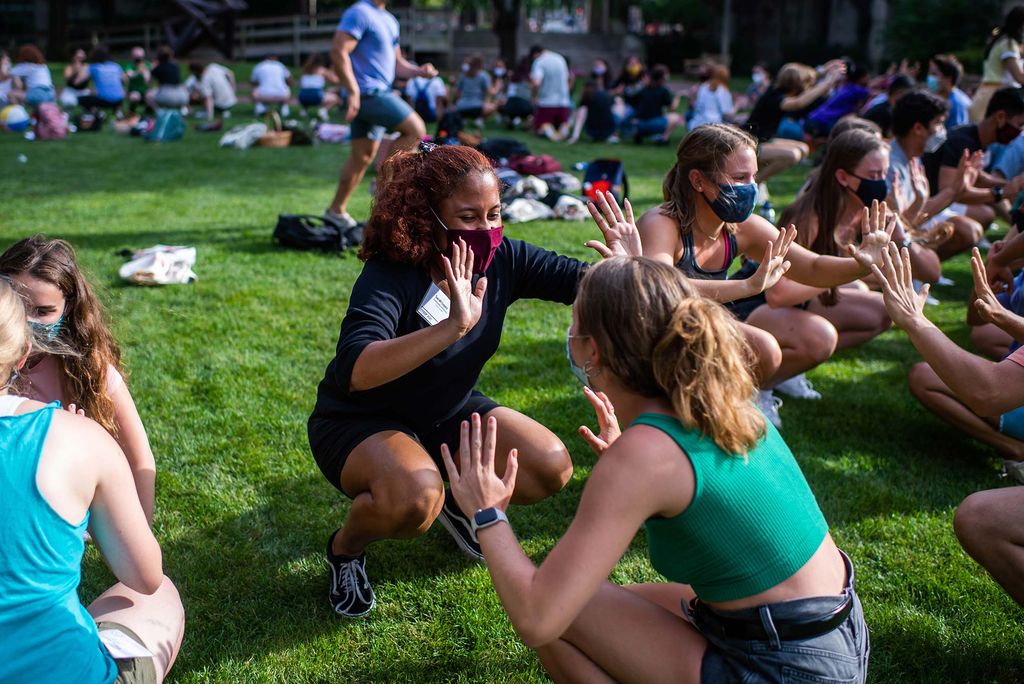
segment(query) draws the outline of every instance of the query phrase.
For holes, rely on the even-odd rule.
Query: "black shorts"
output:
[[[348,497],[353,498],[341,488],[341,474],[349,454],[368,437],[384,431],[398,431],[408,435],[420,443],[437,466],[443,478],[447,481],[446,470],[441,457],[440,446],[447,443],[453,454],[457,451],[460,435],[461,422],[468,419],[475,412],[482,416],[499,407],[498,403],[479,392],[473,391],[465,402],[451,417],[436,424],[425,430],[416,430],[407,423],[396,418],[380,414],[361,415],[329,418],[311,416],[307,426],[310,445],[313,456],[321,471],[331,484]]]
[[[724,303],[725,308],[735,315],[739,321],[745,322],[749,316],[758,308],[762,305],[767,303],[764,293],[760,293],[751,297],[744,298]]]
[[[475,119],[479,118],[483,116],[483,107],[471,107],[469,108],[461,109],[457,110],[459,115],[466,119]]]

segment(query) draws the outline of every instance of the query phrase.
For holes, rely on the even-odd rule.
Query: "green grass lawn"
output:
[[[13,134],[0,134],[0,248],[37,231],[71,240],[106,303],[158,463],[156,534],[164,549],[165,571],[179,586],[188,618],[185,641],[171,680],[178,682],[543,682],[539,661],[515,637],[483,567],[467,562],[440,525],[418,540],[382,542],[370,548],[368,568],[379,602],[368,619],[340,620],[328,606],[323,550],[327,537],[343,520],[348,504],[323,478],[308,452],[305,424],[326,364],[332,358],[349,291],[361,267],[357,258],[292,252],[276,248],[269,238],[279,212],[319,212],[326,206],[347,147],[326,145],[313,148],[220,150],[215,137],[191,132],[179,143],[156,146],[105,131],[50,143],[30,143]],[[995,454],[933,419],[908,395],[904,376],[918,356],[903,334],[893,330],[861,349],[845,352],[809,375],[825,397],[821,402],[786,401],[783,432],[811,483],[839,544],[852,556],[872,637],[873,682],[1008,682],[1024,680],[1022,611],[959,549],[951,528],[952,511],[966,494],[999,485]],[[564,359],[564,332],[571,318],[568,306],[526,301],[511,309],[502,346],[482,375],[480,390],[546,424],[567,443],[577,467],[567,490],[539,505],[510,511],[527,552],[539,562],[568,526],[594,459],[574,430],[593,418]],[[196,284],[151,290],[118,282],[119,251],[158,243],[197,245]],[[565,165],[613,153],[627,158],[634,204],[642,211],[659,201],[661,177],[673,161],[672,147],[557,146],[530,140],[533,150],[553,153]],[[509,235],[591,261],[597,256],[581,245],[597,233],[591,224],[543,222],[505,227]],[[958,286],[935,290],[943,304],[927,312],[960,343],[967,343],[964,315],[970,277],[967,261],[959,257],[946,270]],[[618,582],[654,581],[641,534],[612,577]],[[81,595],[86,603],[114,580],[92,547],[85,557]],[[772,183],[779,205],[789,201],[807,168]],[[350,207],[356,216],[366,216],[370,198],[363,187]]]

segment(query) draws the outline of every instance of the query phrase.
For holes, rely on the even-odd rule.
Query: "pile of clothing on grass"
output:
[[[589,218],[585,200],[579,194],[582,190],[582,182],[572,174],[563,171],[558,161],[549,155],[532,155],[523,143],[517,140],[500,138],[483,141],[476,147],[492,161],[502,188],[503,220],[508,223],[520,223],[538,220],[558,219],[574,221],[583,221]]]

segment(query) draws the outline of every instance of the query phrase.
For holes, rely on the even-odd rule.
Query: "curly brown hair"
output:
[[[35,44],[26,44],[18,48],[15,61],[17,63],[26,63],[45,64],[46,60],[41,50]]]
[[[378,182],[376,197],[365,231],[359,258],[363,260],[378,259],[400,264],[425,265],[436,250],[433,235],[438,223],[434,215],[440,202],[453,195],[465,177],[474,172],[494,176],[494,171],[486,157],[474,148],[463,146],[448,146],[428,147],[424,145],[419,151],[405,151],[396,153],[383,164]]]
[[[73,353],[59,355],[59,360],[63,375],[63,387],[66,400],[84,409],[87,415],[116,437],[117,433],[113,402],[106,392],[108,368],[111,366],[124,376],[120,350],[105,321],[102,306],[77,263],[74,251],[70,244],[62,240],[36,235],[17,242],[0,255],[0,274],[11,276],[25,274],[50,283],[59,288],[65,298],[64,322],[59,338]]]

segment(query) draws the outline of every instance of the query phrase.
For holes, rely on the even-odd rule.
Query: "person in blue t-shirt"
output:
[[[94,47],[90,54],[88,70],[94,93],[79,98],[79,104],[85,108],[91,110],[103,108],[115,110],[119,109],[125,97],[124,85],[127,79],[124,71],[120,65],[111,60],[109,49],[101,44]]]
[[[348,95],[345,120],[351,123],[352,142],[351,153],[341,170],[336,193],[324,216],[344,229],[354,227],[357,222],[347,213],[347,204],[376,154],[385,129],[396,131],[401,135],[391,146],[389,154],[411,148],[426,135],[424,120],[392,89],[396,77],[407,79],[417,77],[432,78],[438,74],[432,64],[416,65],[404,58],[399,42],[399,25],[397,19],[385,9],[386,0],[360,0],[345,11],[335,33],[331,50],[332,65],[339,78],[341,87]]]
[[[826,102],[810,113],[804,124],[804,131],[814,139],[825,139],[837,121],[844,116],[859,111],[870,95],[867,85],[869,74],[867,70],[859,65],[847,63],[846,80],[832,95]]]
[[[931,61],[926,81],[928,89],[949,100],[949,111],[944,126],[949,129],[969,123],[969,109],[971,102],[970,97],[957,87],[963,72],[963,67],[954,55],[935,55]]]

